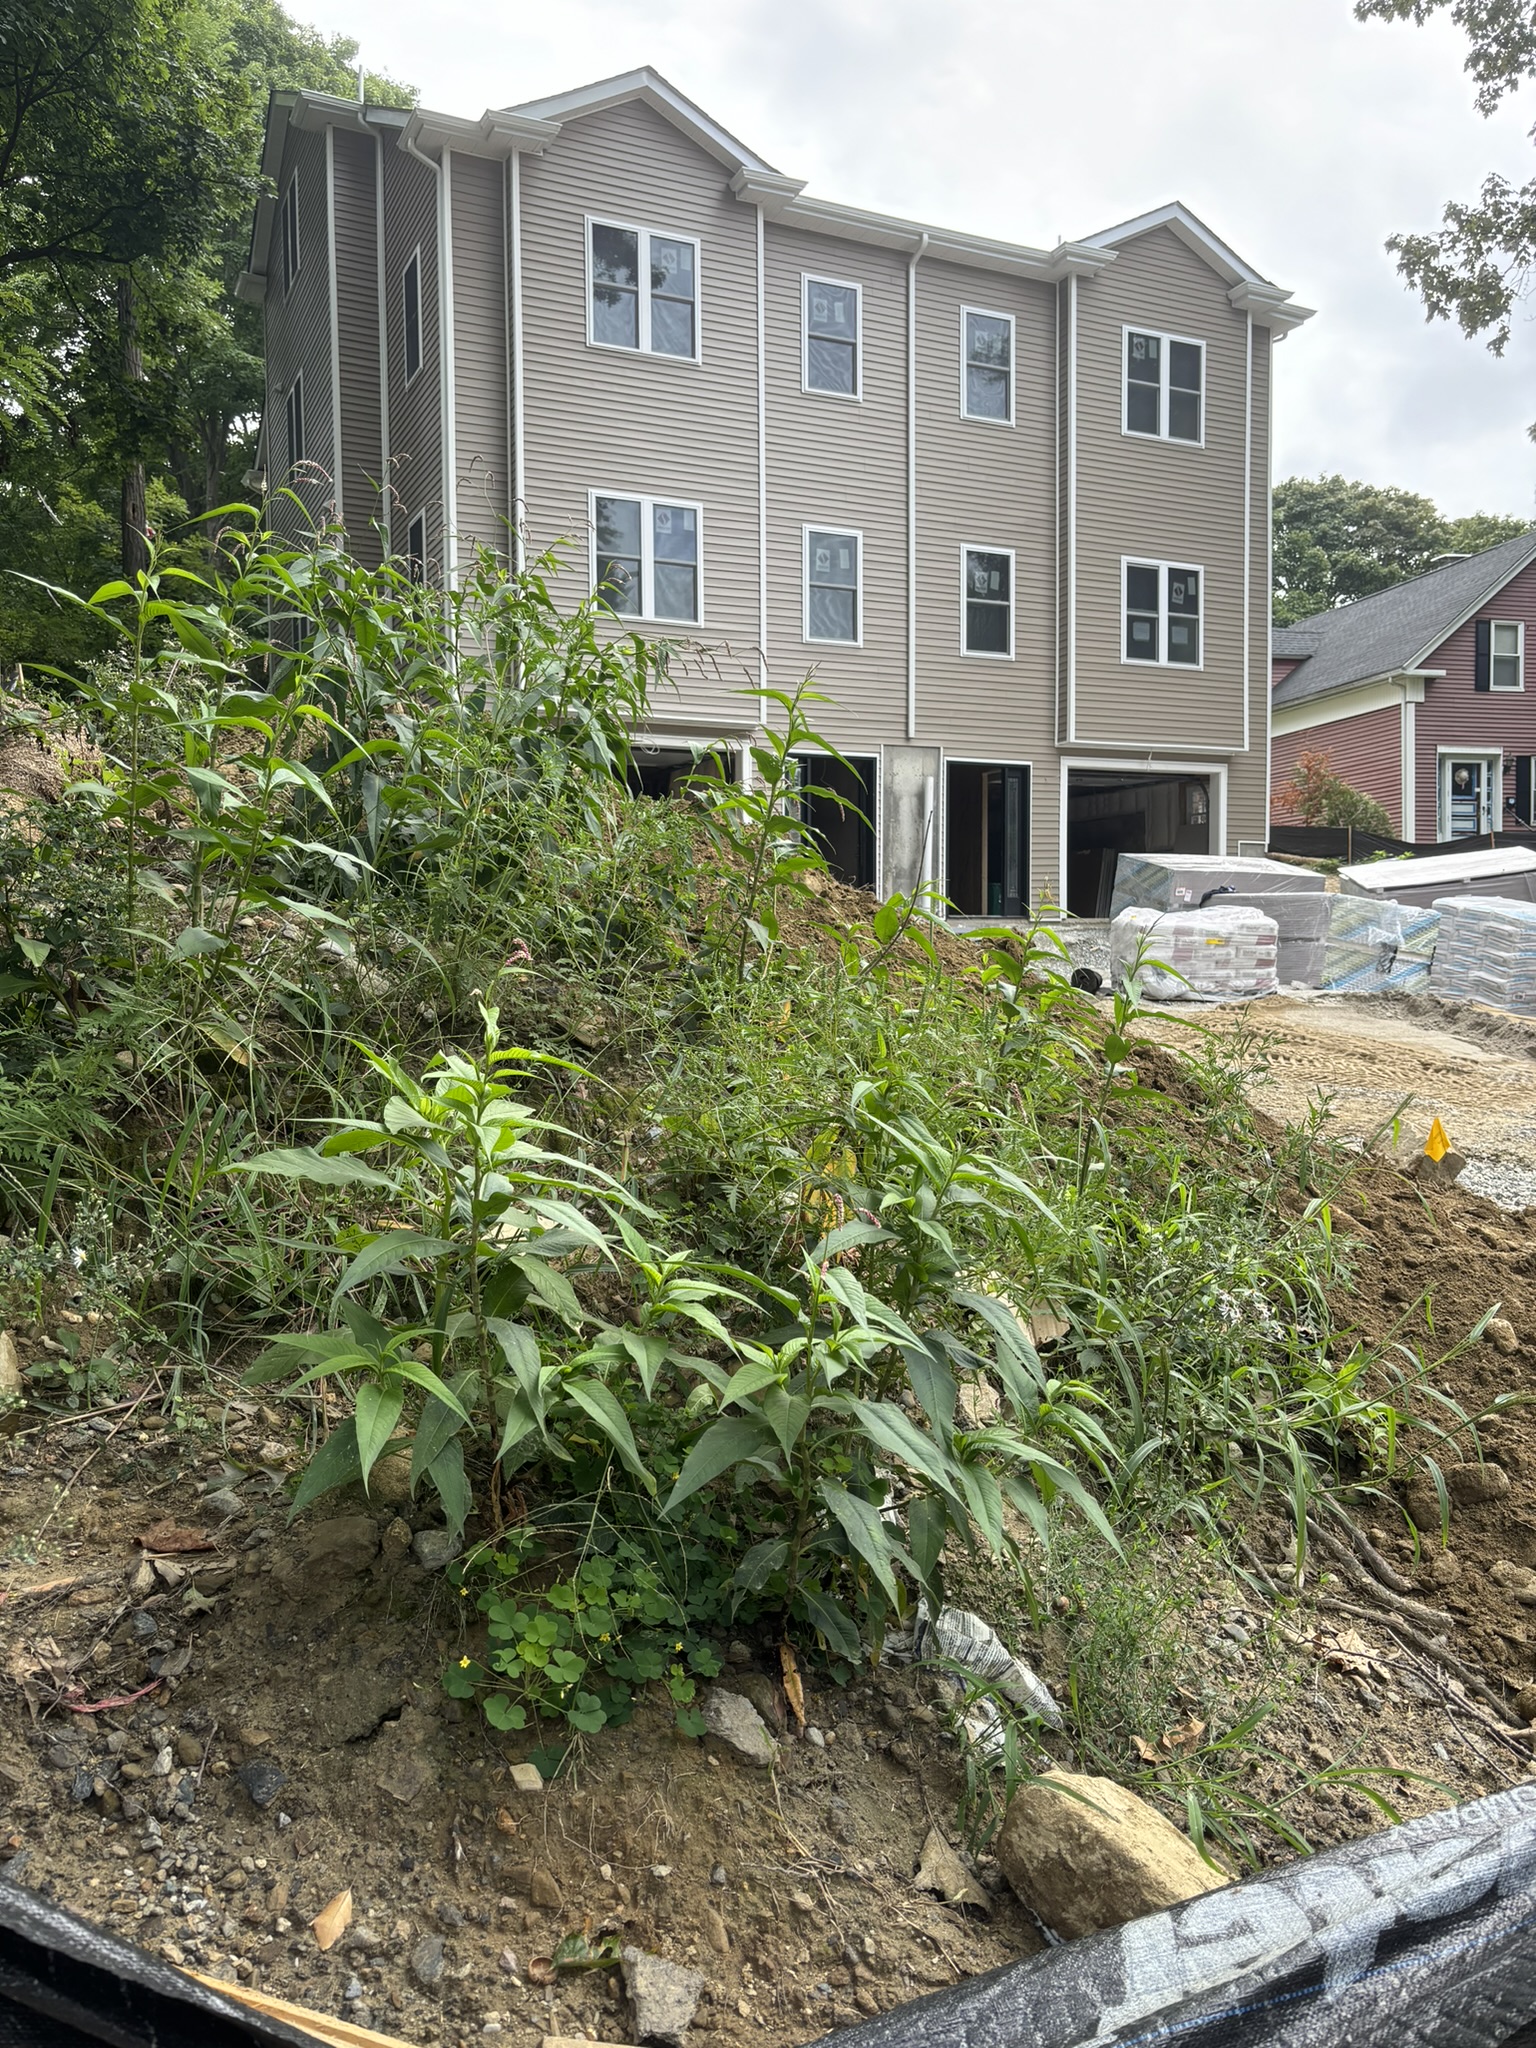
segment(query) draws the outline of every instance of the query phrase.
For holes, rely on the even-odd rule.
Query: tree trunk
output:
[[[124,575],[132,579],[148,567],[146,476],[143,461],[135,458],[126,464],[123,476],[121,506],[121,543]],[[125,387],[144,382],[145,374],[132,276],[126,271],[118,279],[116,293],[122,376]]]

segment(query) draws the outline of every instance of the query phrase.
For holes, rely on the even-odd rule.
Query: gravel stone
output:
[[[234,1774],[239,1783],[244,1787],[253,1804],[261,1809],[271,1805],[287,1781],[287,1776],[275,1762],[262,1759],[254,1759],[238,1767]]]
[[[445,1944],[442,1935],[429,1935],[417,1942],[410,1955],[410,1969],[417,1982],[427,1988],[441,1981],[445,1967]]]

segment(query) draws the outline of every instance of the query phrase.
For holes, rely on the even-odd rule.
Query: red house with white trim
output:
[[[1536,530],[1272,634],[1271,819],[1277,825],[1295,821],[1285,790],[1303,752],[1325,753],[1344,780],[1384,804],[1397,835],[1408,842],[1432,842],[1536,824],[1536,671],[1528,675],[1527,650],[1536,640]]]

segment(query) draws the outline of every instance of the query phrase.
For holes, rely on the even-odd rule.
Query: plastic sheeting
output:
[[[1441,921],[1439,940],[1428,985],[1431,994],[1446,1000],[1474,1000],[1526,1015],[1536,1014],[1536,903],[1490,897],[1459,896],[1439,899],[1436,905]]]
[[[1182,911],[1197,909],[1217,891],[1236,891],[1245,896],[1320,893],[1325,887],[1324,877],[1317,871],[1263,858],[1217,855],[1120,853],[1117,858],[1111,918],[1129,907]]]
[[[1320,985],[1326,989],[1350,993],[1371,993],[1386,990],[1405,994],[1427,990],[1441,923],[1438,909],[1377,899],[1362,895],[1332,894],[1325,899],[1329,909],[1329,926]]]
[[[1182,2048],[1506,2048],[1536,2045],[1536,1785],[1528,1785],[1401,1825],[959,1985],[829,2038],[843,2048],[1129,2048],[1176,2042]]]
[[[105,2042],[116,2048],[316,2048],[317,2037],[252,2012],[181,1974],[169,1965],[93,1926],[40,1896],[0,1877],[0,2048],[78,2048],[78,2044]]]
[[[1129,975],[1136,972],[1143,999],[1155,1001],[1220,1001],[1275,993],[1277,985],[1277,929],[1274,919],[1255,909],[1223,908],[1215,904],[1199,911],[1159,912],[1136,906],[1123,911],[1112,922],[1110,936],[1112,973],[1117,984],[1124,986]]]

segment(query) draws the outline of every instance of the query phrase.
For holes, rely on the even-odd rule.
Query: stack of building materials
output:
[[[1322,981],[1329,930],[1329,906],[1339,898],[1321,892],[1251,892],[1243,889],[1211,899],[1208,909],[1255,909],[1274,920],[1278,933],[1276,978],[1281,985],[1317,986]]]
[[[1371,993],[1388,990],[1400,993],[1424,992],[1428,987],[1440,923],[1439,910],[1361,895],[1337,893],[1322,898],[1328,913],[1327,940],[1317,986],[1340,993]]]
[[[1200,910],[1160,911],[1142,906],[1127,907],[1111,923],[1111,964],[1116,983],[1123,987],[1135,973],[1143,999],[1158,1001],[1219,1001],[1271,994],[1276,989],[1278,931],[1275,919],[1254,908],[1230,908],[1223,902]]]
[[[1536,902],[1520,899],[1462,895],[1442,898],[1436,906],[1440,914],[1440,932],[1428,985],[1430,994],[1449,1000],[1474,1000],[1526,1015],[1536,1015]]]
[[[1130,906],[1139,906],[1161,911],[1197,909],[1217,891],[1225,896],[1234,892],[1249,900],[1258,896],[1322,894],[1326,883],[1317,871],[1259,857],[1204,855],[1122,853],[1118,855],[1111,918]]]
[[[1507,900],[1536,900],[1536,853],[1525,846],[1475,847],[1463,852],[1361,862],[1339,868],[1340,892],[1430,907],[1443,896],[1484,896]]]

